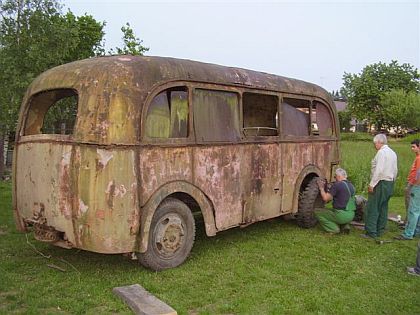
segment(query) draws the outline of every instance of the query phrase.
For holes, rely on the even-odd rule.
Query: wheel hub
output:
[[[181,248],[184,242],[184,236],[185,234],[183,222],[179,216],[175,214],[169,214],[161,218],[156,227],[157,228],[156,233],[155,243],[156,247],[161,254],[166,256],[170,256],[174,254],[179,248]]]

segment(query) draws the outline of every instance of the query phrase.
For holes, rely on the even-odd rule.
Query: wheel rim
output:
[[[184,246],[185,242],[185,225],[181,217],[177,214],[173,213],[169,213],[162,217],[157,223],[155,229],[154,245],[155,249],[161,257],[166,258],[170,258],[177,254],[178,251]]]

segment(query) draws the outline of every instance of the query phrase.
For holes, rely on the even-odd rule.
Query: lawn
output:
[[[105,255],[76,250],[66,250],[35,241],[31,234],[26,235],[16,232],[11,209],[11,182],[2,182],[0,189],[0,313],[35,314],[131,314],[123,302],[112,294],[112,287],[138,283],[182,314],[401,314],[420,314],[420,279],[406,274],[405,267],[415,262],[416,241],[397,242],[381,245],[359,237],[360,231],[353,229],[350,235],[328,236],[319,229],[300,229],[291,221],[276,219],[252,225],[244,229],[238,228],[223,232],[212,238],[206,237],[202,227],[198,231],[197,238],[191,255],[187,262],[178,268],[157,273],[146,270],[133,261],[120,255]],[[361,192],[369,177],[370,161],[375,152],[370,142],[343,142],[342,147],[343,164]],[[400,196],[400,190],[413,157],[407,143],[390,143],[398,153],[401,172],[397,191]],[[390,204],[390,212],[403,214],[403,196],[392,197]],[[390,223],[386,238],[390,239],[399,232],[395,223]],[[47,265],[54,265],[66,270],[62,271]]]

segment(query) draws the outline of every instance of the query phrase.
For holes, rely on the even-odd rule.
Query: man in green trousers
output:
[[[371,180],[368,187],[368,199],[365,214],[365,234],[360,235],[366,238],[376,238],[381,236],[384,234],[387,222],[388,212],[388,203],[394,189],[394,183],[396,179],[398,170],[397,167],[397,155],[387,144],[387,137],[383,134],[379,134],[374,137],[373,142],[377,152],[371,163]]]
[[[318,183],[318,185],[322,199],[326,202],[333,200],[333,209],[315,209],[315,215],[323,229],[327,232],[333,234],[337,234],[341,232],[348,234],[350,232],[350,228],[349,224],[354,218],[356,206],[354,198],[350,199],[355,193],[354,185],[347,181],[347,174],[345,170],[339,167],[335,172],[335,177],[336,181],[334,182],[328,192],[325,191],[325,183],[322,179]]]

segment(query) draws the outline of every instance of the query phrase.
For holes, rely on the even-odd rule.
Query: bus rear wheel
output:
[[[186,260],[189,255],[193,245],[195,237],[195,224],[193,216],[188,206],[180,200],[173,198],[167,198],[158,207],[153,216],[149,232],[148,248],[145,253],[138,253],[139,262],[144,266],[153,270],[158,271],[176,267],[182,264]]]
[[[307,228],[313,227],[317,224],[317,220],[314,213],[315,208],[322,208],[325,204],[322,199],[321,195],[320,195],[318,186],[317,181],[320,177],[313,177],[308,183],[304,189],[299,196],[298,208],[298,212],[296,217],[297,223],[300,227]]]

